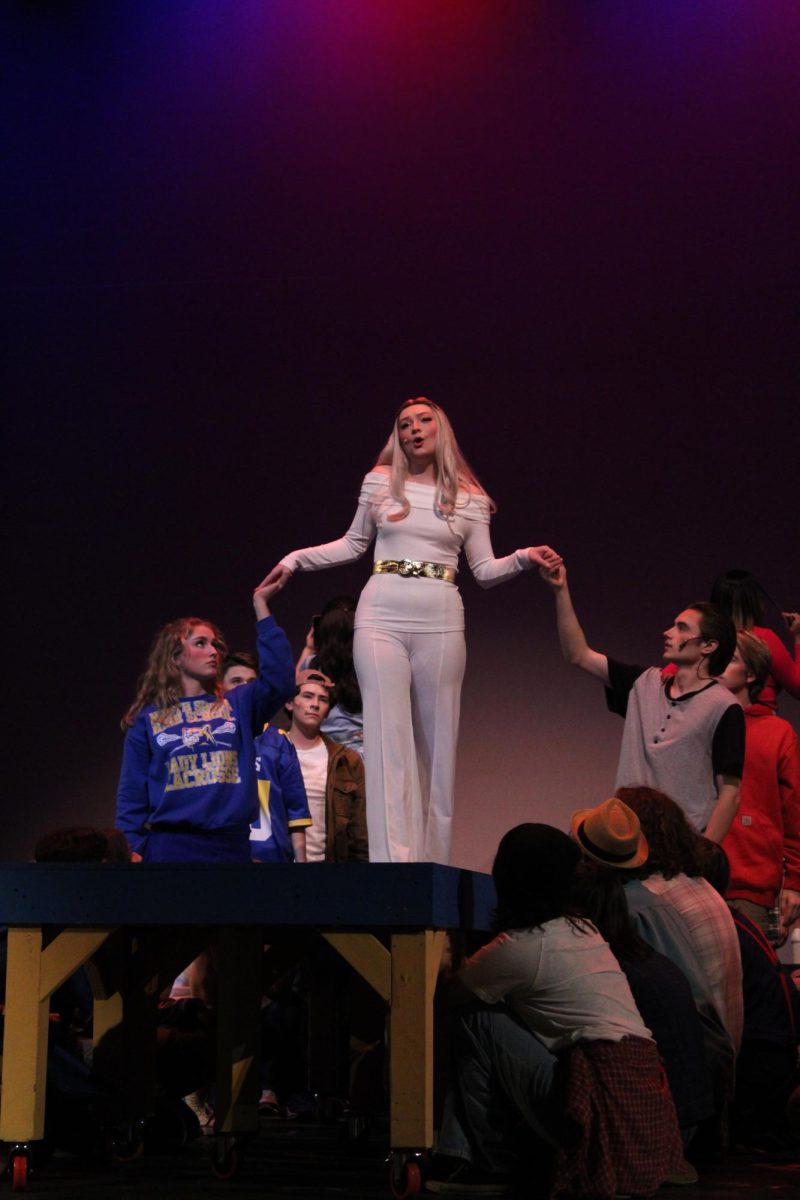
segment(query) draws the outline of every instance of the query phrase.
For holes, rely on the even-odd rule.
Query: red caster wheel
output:
[[[405,1200],[420,1193],[422,1185],[421,1169],[418,1161],[406,1159],[392,1161],[390,1165],[389,1185],[392,1196],[397,1200]]]
[[[242,1164],[242,1147],[234,1139],[220,1138],[214,1147],[211,1168],[213,1174],[216,1178],[224,1181],[233,1179],[238,1175]]]
[[[27,1152],[18,1152],[13,1154],[10,1160],[11,1190],[15,1192],[21,1192],[26,1190],[29,1172],[29,1158]]]

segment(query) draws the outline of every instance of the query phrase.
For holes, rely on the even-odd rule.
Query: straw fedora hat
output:
[[[588,857],[605,865],[617,868],[630,869],[642,865],[648,858],[649,848],[636,813],[618,798],[612,797],[596,807],[577,811],[572,817],[571,828],[572,835]]]

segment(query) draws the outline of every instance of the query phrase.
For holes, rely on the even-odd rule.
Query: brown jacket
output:
[[[326,838],[325,861],[330,862],[368,861],[364,768],[360,755],[321,734],[329,755],[326,794]]]

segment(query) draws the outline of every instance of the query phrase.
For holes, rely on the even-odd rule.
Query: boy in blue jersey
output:
[[[306,830],[312,823],[302,774],[296,750],[286,732],[268,724],[255,740],[255,760],[259,805],[259,818],[250,829],[250,848],[252,859],[259,863],[306,862]]]
[[[250,850],[253,861],[273,863],[306,861],[305,832],[311,822],[302,774],[294,747],[285,731],[267,724],[255,740],[255,767],[259,807],[258,817],[250,829]],[[256,658],[247,651],[228,652],[222,666],[222,688],[225,695],[256,677]]]

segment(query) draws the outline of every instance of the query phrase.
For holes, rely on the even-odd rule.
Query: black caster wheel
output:
[[[109,1140],[109,1154],[112,1161],[119,1164],[133,1162],[140,1158],[144,1152],[145,1142],[144,1132],[145,1124],[143,1120],[137,1119],[128,1122],[120,1126],[111,1133]]]
[[[212,1173],[216,1178],[224,1181],[234,1179],[241,1169],[243,1158],[243,1148],[241,1143],[234,1137],[230,1135],[222,1135],[216,1138],[212,1153],[211,1167]]]

